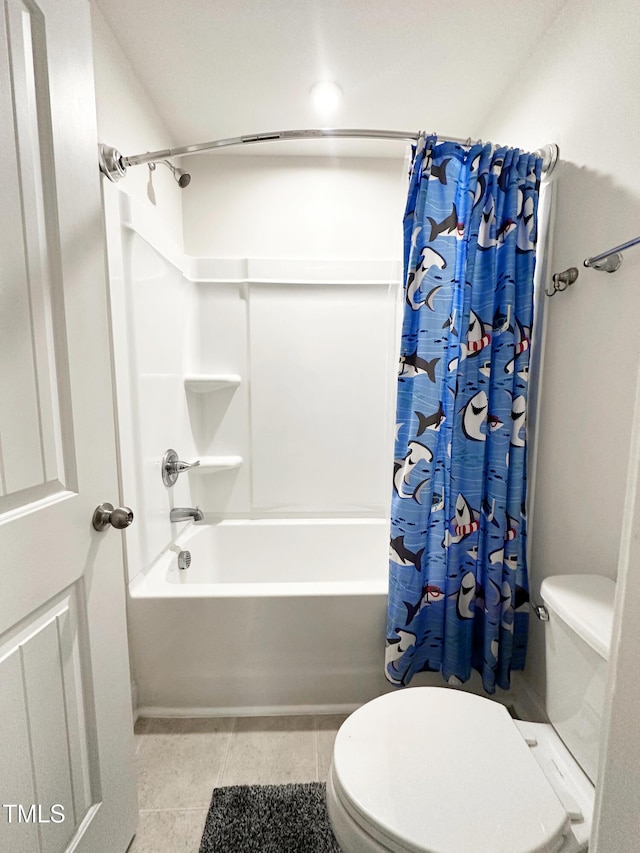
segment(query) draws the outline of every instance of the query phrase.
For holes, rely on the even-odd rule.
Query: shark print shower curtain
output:
[[[526,417],[538,197],[542,160],[534,155],[481,143],[468,147],[421,135],[414,150],[404,225],[405,300],[399,376],[391,522],[390,574],[385,675],[394,685],[406,685],[417,671],[440,671],[448,683],[458,684],[469,679],[472,668],[479,670],[486,693],[510,686],[510,671],[524,668],[529,602],[526,559]]]

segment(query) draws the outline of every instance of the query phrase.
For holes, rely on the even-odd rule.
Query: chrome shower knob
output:
[[[176,482],[180,473],[200,465],[200,460],[190,463],[179,460],[177,452],[172,449],[168,449],[165,454],[162,461],[162,479],[165,486],[169,487],[173,486]]]
[[[111,503],[105,502],[97,507],[93,515],[92,524],[95,530],[102,531],[109,525],[117,529],[124,529],[132,524],[134,517],[133,511],[127,507],[114,508]]]

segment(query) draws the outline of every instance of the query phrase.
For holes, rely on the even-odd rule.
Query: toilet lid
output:
[[[559,850],[570,825],[568,816],[503,705],[472,694],[445,688],[411,688],[382,696],[361,707],[346,720],[337,734],[334,750],[332,778],[337,795],[354,820],[391,850],[430,853],[546,853]]]

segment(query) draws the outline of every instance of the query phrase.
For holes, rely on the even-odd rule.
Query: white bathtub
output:
[[[212,597],[386,594],[388,587],[388,521],[379,519],[279,520],[229,520],[214,524],[191,524],[161,556],[149,572],[137,576],[129,587],[133,598]],[[191,563],[188,569],[178,569],[178,553],[183,550],[191,552]]]
[[[144,713],[285,713],[314,710],[349,710],[387,689],[383,673],[388,561],[388,521],[384,519],[278,520],[229,520],[214,524],[190,524],[146,573],[137,575],[130,585],[130,625],[132,653],[139,705]],[[191,551],[191,566],[180,571],[176,558],[181,549]]]

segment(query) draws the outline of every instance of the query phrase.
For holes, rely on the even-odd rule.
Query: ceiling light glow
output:
[[[333,114],[337,109],[342,99],[343,93],[341,88],[337,83],[328,81],[321,81],[314,84],[310,91],[310,97],[313,105],[317,113],[326,116]]]

